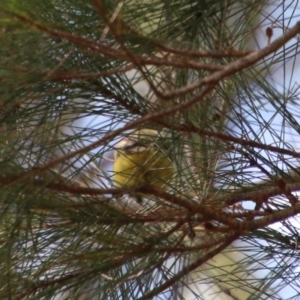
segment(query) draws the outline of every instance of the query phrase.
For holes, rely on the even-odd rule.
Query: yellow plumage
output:
[[[146,184],[150,184],[161,189],[174,176],[174,167],[163,148],[158,145],[158,140],[163,137],[155,130],[149,129],[141,129],[143,130],[138,130],[130,134],[119,142],[116,147],[114,166],[114,181],[116,187],[136,187]],[[137,194],[138,201],[142,198]]]

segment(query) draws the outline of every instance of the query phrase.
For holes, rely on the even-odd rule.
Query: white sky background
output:
[[[267,27],[273,25],[273,35],[271,41],[282,35],[283,31],[292,26],[298,21],[300,21],[300,4],[296,1],[270,1],[262,13],[261,20],[266,20],[262,22],[261,26],[256,32],[256,40],[252,40],[249,45],[250,49],[259,49],[265,47],[268,42],[265,31]],[[291,58],[284,66],[281,61],[271,67],[272,75],[265,78],[273,86],[283,95],[288,91],[299,89],[300,73],[300,59],[298,54],[295,59],[294,53],[289,53],[288,49],[290,45],[295,43],[294,39],[284,46],[288,54]],[[198,295],[198,289],[204,293],[205,300],[220,299],[218,300],[234,299],[224,293],[213,294],[218,291],[207,283],[193,287],[195,291]],[[97,117],[89,117],[81,119],[77,124],[81,128],[85,127],[94,129],[103,127],[103,122],[109,123],[110,119],[99,116]],[[266,120],[270,120],[272,126],[280,128],[283,121],[282,116],[274,115],[274,107],[271,105],[265,105],[261,116]],[[229,264],[243,257],[241,253],[236,252],[231,255],[222,256],[222,253],[213,259],[217,264]],[[296,131],[287,129],[284,139],[289,141],[291,145],[296,149],[300,149],[299,139],[299,135]],[[296,291],[292,286],[285,286],[277,295],[282,299],[286,299],[291,297],[300,292],[300,290]],[[142,96],[148,93],[148,88],[145,83],[141,83],[135,87]],[[296,98],[294,102],[299,102],[299,111],[295,110],[295,118],[300,124],[300,100]],[[267,143],[274,144],[274,135],[271,140],[271,135],[266,132],[264,134]],[[267,271],[261,271],[255,273],[256,278],[264,277]],[[196,297],[190,292],[186,291],[185,295],[186,299],[193,299]],[[246,299],[247,295],[237,291],[237,299]],[[297,221],[291,223],[296,227],[300,227]],[[276,224],[271,227],[278,229],[279,225]],[[108,154],[108,158],[112,159],[112,156]],[[210,288],[206,293],[203,292]],[[274,58],[274,55],[269,56]],[[273,286],[276,286],[276,281]]]

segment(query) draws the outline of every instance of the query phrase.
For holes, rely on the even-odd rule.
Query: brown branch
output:
[[[266,216],[260,218],[260,219],[240,221],[234,220],[229,214],[219,210],[213,209],[206,207],[202,207],[202,212],[205,217],[209,219],[218,221],[228,226],[233,231],[243,233],[249,232],[254,230],[268,226],[277,222],[282,221],[290,217],[292,217],[300,213],[300,204],[299,202],[293,206],[290,206],[278,211],[273,212]]]
[[[240,215],[224,212],[224,205],[227,206],[239,201],[252,200],[250,201],[258,202],[262,199],[268,199],[275,196],[282,195],[282,189],[278,186],[271,188],[265,185],[257,185],[255,191],[247,193],[238,192],[226,199],[226,195],[219,196],[222,200],[222,207],[214,207],[212,208],[208,205],[200,205],[192,201],[171,194],[163,190],[148,185],[135,189],[135,191],[153,195],[161,198],[170,203],[175,204],[181,208],[185,208],[187,213],[191,216],[198,214],[203,217],[203,221],[212,221],[214,220],[222,223],[237,231],[249,231],[263,227],[295,215],[300,212],[300,203],[298,202],[292,207],[288,207],[279,211],[273,212],[257,220],[236,221],[234,218],[243,217]],[[32,184],[40,187],[41,186],[61,192],[63,191],[75,194],[80,194],[101,195],[109,193],[115,195],[121,195],[125,193],[131,193],[133,189],[94,189],[74,186],[70,186],[59,183],[49,183],[36,179],[34,180],[30,180],[27,184]],[[1,178],[0,182],[3,186],[14,182],[17,178]],[[286,184],[286,189],[292,191],[300,188],[299,183],[294,184]],[[154,221],[150,215],[148,222]],[[102,202],[110,201],[106,197]],[[173,218],[173,221],[179,221],[179,219]],[[245,215],[251,215],[251,211]],[[186,215],[182,211],[183,216]],[[143,221],[147,221],[147,217]]]
[[[281,189],[273,183],[273,185],[267,184],[261,184],[257,183],[252,185],[251,188],[255,190],[246,192],[241,190],[233,191],[232,193],[228,193],[223,195],[218,195],[213,198],[217,201],[222,199],[222,203],[226,206],[230,206],[239,202],[249,200],[258,203],[262,202],[266,199],[277,196],[282,194]],[[286,188],[292,191],[300,191],[300,182],[295,182],[297,183],[292,183],[286,184]]]
[[[295,157],[300,158],[300,153],[282,148],[264,144],[250,140],[239,138],[221,133],[217,132],[209,131],[200,129],[192,125],[179,125],[179,126],[167,124],[163,121],[156,121],[157,123],[162,124],[167,128],[180,132],[180,131],[185,132],[191,132],[195,133],[199,135],[204,135],[216,138],[225,142],[230,142],[241,145],[242,146],[248,146],[277,153],[288,155]]]
[[[132,63],[132,59],[129,58],[127,52],[108,46],[101,42],[95,40],[82,37],[76,35],[61,31],[57,30],[53,30],[35,22],[25,17],[13,12],[8,12],[17,18],[21,21],[27,24],[31,27],[48,34],[53,37],[58,38],[64,39],[74,44],[78,45],[82,48],[86,49],[90,52],[103,55],[119,60],[126,61]],[[192,60],[180,59],[181,58],[172,59],[160,58],[156,56],[147,57],[139,56],[135,54],[134,55],[135,62],[139,65],[171,66],[179,68],[189,68],[197,70],[204,70],[212,72],[221,70],[225,67],[218,65],[206,64],[198,63]]]
[[[253,50],[243,51],[236,50],[234,49],[230,49],[226,50],[226,49],[218,51],[213,50],[207,51],[200,51],[192,49],[182,49],[184,50],[174,48],[158,43],[154,42],[156,47],[161,50],[166,52],[184,56],[189,56],[199,58],[227,58],[244,57],[254,52]],[[151,41],[150,39],[150,43],[154,43]]]
[[[199,210],[199,205],[193,202],[177,196],[175,196],[163,190],[150,185],[145,185],[135,190],[138,192],[155,195],[156,196],[161,198],[172,204],[176,204],[180,207],[187,209],[187,211],[191,212],[195,212]]]
[[[300,20],[296,25],[289,29],[281,36],[261,50],[252,53],[238,60],[227,65],[223,69],[193,83],[178,89],[171,92],[164,93],[163,95],[166,99],[171,98],[178,97],[182,95],[185,95],[190,92],[205,85],[214,84],[248,67],[253,65],[268,55],[275,52],[291,39],[300,33]]]
[[[223,208],[212,207],[205,205],[199,205],[195,204],[191,201],[187,201],[179,197],[174,196],[164,191],[160,191],[156,189],[151,187],[151,191],[163,199],[176,204],[187,209],[190,214],[199,214],[203,216],[203,218],[209,221],[213,221],[214,220],[222,223],[230,227],[232,231],[243,233],[251,231],[257,229],[265,227],[272,224],[283,220],[296,215],[296,214],[300,213],[300,203],[298,202],[291,207],[288,207],[278,211],[270,213],[270,214],[260,218],[261,219],[238,221],[233,219],[231,213],[224,212]],[[282,194],[281,189],[277,187],[278,194]],[[148,191],[150,193],[150,187]]]

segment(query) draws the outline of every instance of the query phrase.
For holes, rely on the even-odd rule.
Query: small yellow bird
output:
[[[167,153],[168,149],[164,151],[164,143],[159,146],[159,139],[162,142],[166,140],[158,131],[150,129],[140,129],[142,130],[137,130],[125,137],[116,145],[114,165],[114,182],[116,187],[132,187],[133,189],[144,184],[149,184],[162,189],[170,180],[173,177],[175,170],[171,160],[169,158]],[[142,203],[142,195],[135,195],[137,199],[137,202]]]

